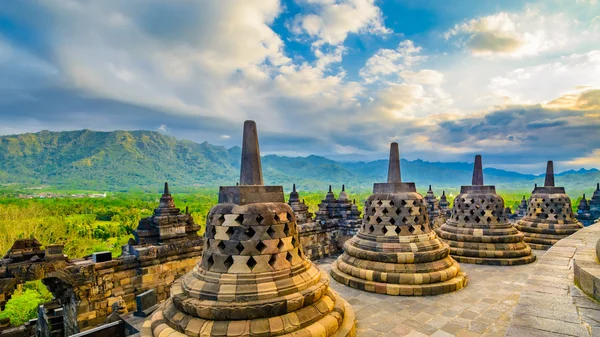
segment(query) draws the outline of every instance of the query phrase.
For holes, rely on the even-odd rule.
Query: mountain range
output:
[[[155,189],[165,181],[169,181],[173,186],[188,187],[232,185],[238,181],[241,151],[239,147],[226,148],[209,144],[182,140],[153,131],[125,131],[99,132],[88,130],[57,132],[45,131],[0,137],[0,185],[15,184],[26,186],[49,185],[58,189],[76,189],[122,191],[137,189]],[[294,157],[268,155],[262,157],[262,166],[266,184],[282,185],[288,190],[294,182],[301,190],[324,190],[331,184],[338,190],[343,184],[354,190],[371,189],[373,182],[382,182],[387,176],[387,159],[368,162],[339,162],[318,156]],[[471,178],[473,163],[447,162],[407,161],[403,159],[401,163],[403,180],[416,182],[420,190],[431,184],[436,188],[456,189],[461,185],[469,185]],[[501,189],[512,190],[531,189],[535,183],[543,184],[543,175],[533,175],[491,168],[484,168],[485,184],[495,184]],[[590,190],[600,178],[600,171],[596,169],[572,171],[557,174],[557,184],[576,190]]]

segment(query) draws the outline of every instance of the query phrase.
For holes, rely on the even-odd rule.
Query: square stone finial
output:
[[[548,161],[547,164],[544,187],[553,187],[555,186],[554,175],[553,165],[553,161]]]
[[[256,123],[253,121],[247,120],[244,124],[241,162],[240,181],[240,185],[263,185],[263,180],[261,162],[259,146]]]
[[[264,186],[262,172],[259,146],[256,123],[253,121],[249,120],[244,122],[240,178],[239,185],[233,186],[220,186],[218,203],[232,203],[240,205],[254,203],[277,202],[284,202],[283,186]]]
[[[387,183],[397,183],[401,182],[401,174],[400,165],[399,148],[397,142],[392,142],[390,146],[390,151],[388,171],[388,176]]]
[[[475,186],[480,185],[484,185],[483,174],[482,163],[482,159],[481,155],[476,155],[475,158],[473,173],[472,180],[472,185]]]
[[[399,147],[397,142],[392,142],[390,145],[390,152],[388,170],[388,177],[386,183],[375,183],[373,189],[373,193],[393,193],[412,192],[416,192],[416,188],[414,183],[410,182],[408,183],[402,182],[401,177]]]

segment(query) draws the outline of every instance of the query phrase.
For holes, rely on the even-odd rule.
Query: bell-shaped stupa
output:
[[[525,241],[534,249],[546,250],[560,240],[574,233],[583,227],[577,220],[571,206],[571,199],[567,196],[564,187],[555,187],[554,177],[553,162],[548,160],[544,187],[535,188],[529,200],[526,215],[514,226],[525,235]]]
[[[350,305],[330,289],[328,273],[320,270],[304,256],[298,236],[295,216],[290,206],[284,202],[283,188],[279,186],[263,186],[260,157],[256,125],[253,121],[245,121],[244,128],[240,185],[220,187],[219,203],[212,208],[207,217],[206,232],[202,259],[192,271],[175,282],[171,288],[171,296],[144,325],[141,336],[332,336],[341,337],[354,335],[355,317]]]
[[[358,233],[344,244],[345,252],[332,264],[331,275],[337,281],[351,287],[366,291],[391,295],[434,295],[453,291],[463,288],[467,282],[465,274],[461,272],[458,263],[450,257],[448,245],[439,239],[430,227],[426,203],[422,196],[416,192],[415,184],[401,182],[399,152],[397,143],[391,143],[390,158],[387,183],[374,183],[373,193],[365,202],[363,220]]]
[[[516,265],[534,262],[536,258],[531,249],[524,241],[524,235],[517,230],[507,219],[504,201],[495,191],[495,185],[483,185],[483,173],[481,155],[476,155],[471,186],[462,186],[460,193],[454,200],[453,209],[450,219],[436,231],[438,235],[450,245],[451,254],[457,261],[467,263],[497,265]]]

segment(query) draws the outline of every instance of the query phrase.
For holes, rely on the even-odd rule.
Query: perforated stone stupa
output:
[[[467,281],[465,274],[461,272],[458,263],[450,257],[448,245],[439,239],[430,227],[426,203],[421,195],[417,193],[414,183],[405,183],[401,181],[398,143],[391,143],[390,158],[387,183],[374,183],[373,193],[365,203],[363,220],[357,234],[344,245],[345,251],[332,265],[331,274],[334,279],[353,288],[382,294],[416,296],[446,293],[463,288]]]
[[[203,257],[194,270],[175,282],[171,289],[171,296],[144,325],[141,336],[337,336],[353,336],[355,320],[351,307],[329,288],[329,276],[305,258],[299,243],[295,216],[290,206],[284,202],[282,186],[263,186],[257,131],[255,122],[245,121],[243,138],[240,186],[220,187],[219,203],[210,210],[207,220]]]
[[[532,248],[537,249],[546,250],[560,240],[574,233],[583,227],[577,220],[571,208],[571,202],[565,191],[564,187],[556,187],[554,180],[553,162],[548,160],[544,187],[535,187],[532,195],[529,199],[527,213],[515,226],[520,231],[525,235],[525,240]]]
[[[495,186],[483,185],[483,174],[481,156],[477,155],[475,159],[472,182],[472,186],[462,186],[460,192],[454,200],[452,214],[449,220],[436,231],[438,235],[450,245],[451,254],[458,262],[495,265],[515,265],[531,263],[536,259],[530,247],[524,242],[524,235],[517,230],[507,219],[504,201],[495,191]]]

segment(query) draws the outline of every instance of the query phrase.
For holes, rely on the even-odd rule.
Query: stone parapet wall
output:
[[[80,301],[77,306],[77,321],[80,329],[86,329],[101,324],[112,311],[111,307],[113,302],[120,302],[127,312],[135,311],[135,296],[149,289],[155,289],[160,302],[170,297],[168,292],[171,284],[178,278],[191,271],[201,255],[202,246],[199,240],[161,246],[149,246],[145,247],[129,246],[129,255],[109,261],[95,264],[88,260],[77,264],[77,266],[70,270],[76,273],[85,269],[84,273],[89,272],[90,276],[86,282],[74,286],[75,294]],[[87,265],[93,267],[88,269]]]
[[[340,221],[337,219],[331,219],[326,221],[317,221],[298,225],[299,235],[300,241],[305,255],[311,260],[315,260],[341,253],[345,242],[356,234],[361,224],[361,220]]]
[[[322,225],[316,222],[312,222],[301,225],[298,225],[299,237],[304,253],[310,261],[333,255],[340,251],[338,244],[341,235],[338,227],[330,225]]]
[[[595,222],[593,225],[586,227],[569,237],[579,239],[584,244],[579,246],[573,260],[574,283],[585,293],[596,300],[600,302],[600,262],[599,258],[600,254],[600,222]]]
[[[105,262],[94,263],[93,259],[75,259],[64,261],[49,261],[43,259],[12,264],[4,261],[6,270],[0,278],[0,284],[5,284],[0,298],[8,299],[16,285],[28,281],[41,279],[65,310],[65,329],[70,333],[85,330],[101,324],[112,311],[111,307],[114,302],[120,302],[123,313],[135,311],[135,296],[150,289],[154,289],[160,302],[169,298],[169,288],[176,279],[191,271],[202,254],[203,240],[199,238],[195,240],[184,240],[162,245],[124,246],[122,256]]]

